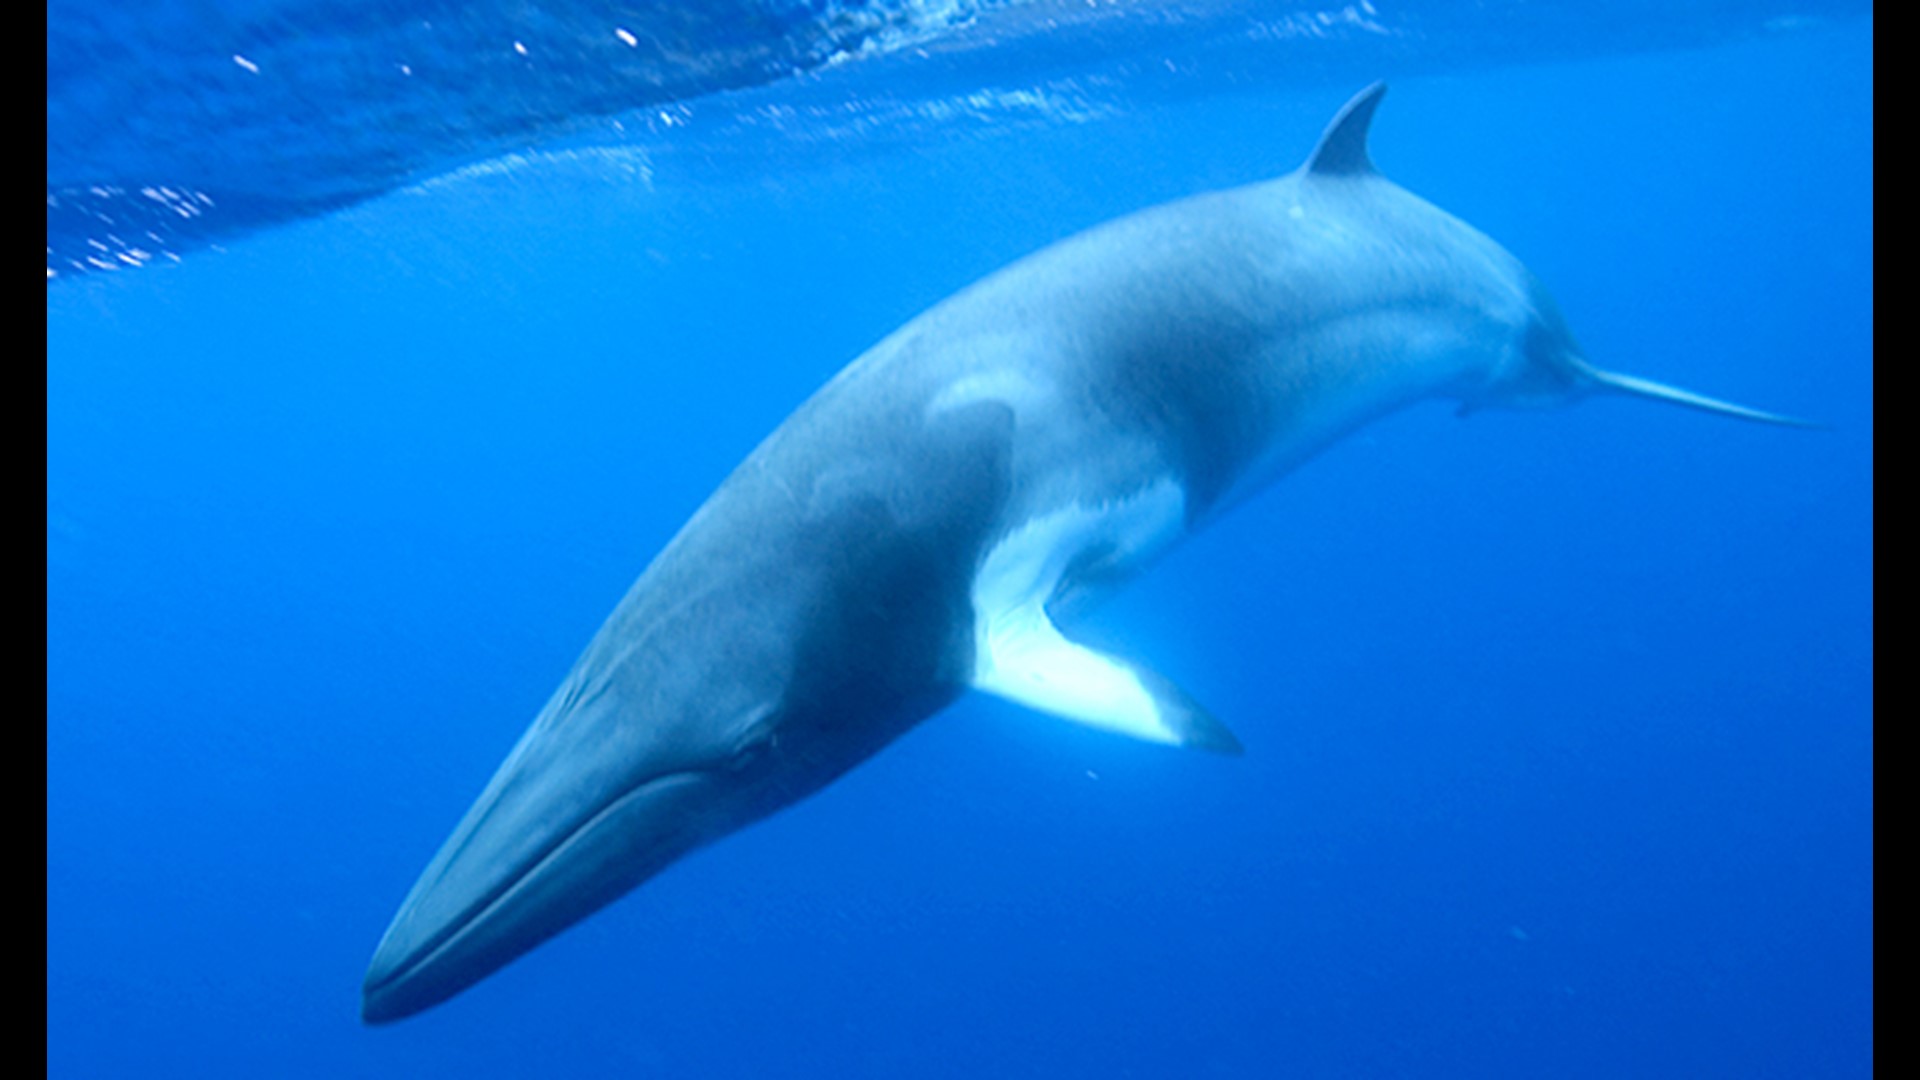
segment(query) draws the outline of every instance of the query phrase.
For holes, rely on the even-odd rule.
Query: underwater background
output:
[[[1853,1077],[1872,1072],[1872,20],[1866,4],[1207,3],[147,4],[48,3],[47,1048],[50,1076],[335,1077]],[[1525,414],[1419,406],[1362,430],[1186,544],[1090,618],[1085,634],[1153,661],[1247,744],[1238,760],[1135,743],[970,695],[816,797],[704,850],[445,1005],[388,1028],[358,1022],[360,976],[404,893],[638,572],[758,440],[847,361],[918,311],[1023,253],[1135,208],[1291,171],[1353,90],[1388,78],[1371,150],[1384,174],[1498,239],[1541,276],[1595,363],[1826,425],[1810,432],[1757,426],[1621,397]]]

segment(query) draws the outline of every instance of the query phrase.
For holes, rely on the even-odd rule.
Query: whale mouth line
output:
[[[617,795],[527,860],[519,869],[482,895],[414,951],[407,961],[363,985],[363,1011],[377,1017],[377,1011],[364,1008],[384,992],[404,983],[443,955],[475,927],[482,923],[577,840],[636,799],[679,781],[701,778],[710,775],[710,769],[684,769],[653,777]]]

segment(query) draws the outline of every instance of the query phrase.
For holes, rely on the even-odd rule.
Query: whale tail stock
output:
[[[1553,370],[1561,401],[1596,393],[1617,394],[1665,402],[1736,419],[1792,427],[1818,429],[1827,425],[1722,401],[1645,378],[1607,371],[1588,364],[1570,346],[1572,340],[1563,333],[1554,336],[1561,347],[1537,350],[1532,358]],[[1377,81],[1357,93],[1338,111],[1305,163],[1304,172],[1318,180],[1377,179],[1379,175],[1367,151],[1370,123],[1388,87],[1384,81]],[[1462,405],[1462,414],[1477,410],[1478,402]],[[1554,394],[1542,396],[1539,403],[1553,403]]]

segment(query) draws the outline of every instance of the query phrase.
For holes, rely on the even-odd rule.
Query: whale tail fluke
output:
[[[1807,429],[1821,429],[1828,426],[1822,423],[1764,411],[1716,399],[1644,378],[1607,371],[1582,364],[1583,373],[1598,392],[1613,393],[1665,402],[1710,413],[1748,421]]]

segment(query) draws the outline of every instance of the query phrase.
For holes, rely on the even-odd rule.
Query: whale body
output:
[[[1152,207],[1063,240],[998,271],[924,312],[859,357],[794,412],[727,479],[640,576],[414,886],[379,945],[363,984],[362,1017],[375,1023],[400,1019],[448,999],[646,880],[686,853],[813,793],[973,688],[1134,738],[1237,754],[1239,741],[1180,688],[1147,667],[1079,644],[1059,628],[1188,534],[1358,426],[1414,402],[1443,397],[1470,409],[1559,405],[1596,393],[1632,394],[1752,421],[1796,422],[1589,365],[1541,283],[1495,241],[1380,176],[1367,157],[1367,127],[1385,87],[1375,84],[1346,104],[1301,169],[1277,179]]]

